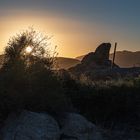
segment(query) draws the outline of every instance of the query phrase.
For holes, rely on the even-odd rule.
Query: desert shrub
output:
[[[51,56],[48,47],[48,36],[43,36],[37,32],[33,28],[23,32],[10,39],[5,49],[3,66],[0,71],[0,108],[2,112],[8,113],[12,111],[15,111],[23,109],[28,109],[34,111],[46,111],[55,112],[64,111],[67,107],[67,100],[64,94],[62,85],[53,70],[53,66],[55,55]]]
[[[83,84],[79,83],[75,83],[75,88],[70,88],[70,84],[74,84],[74,82],[68,84],[66,93],[69,98],[70,98],[72,102],[74,107],[82,114],[95,123],[101,124],[109,127],[113,124],[119,124],[126,123],[126,124],[130,123],[139,125],[139,119],[140,121],[139,113],[140,115],[139,109],[140,111],[140,93],[139,95],[140,85],[136,85],[133,80],[127,82],[122,80],[120,85],[120,80],[118,84],[116,84],[115,81],[111,82],[111,81],[107,83],[102,81],[97,83],[93,86]],[[103,84],[105,84],[106,83],[105,87]],[[109,83],[113,83],[109,85]]]

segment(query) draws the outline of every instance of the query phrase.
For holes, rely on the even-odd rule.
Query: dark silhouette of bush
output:
[[[10,112],[19,110],[26,109],[34,111],[38,111],[59,112],[64,111],[68,108],[67,102],[62,85],[53,70],[53,65],[55,57],[55,51],[52,57],[48,49],[48,37],[44,36],[32,29],[28,30],[23,32],[10,39],[8,44],[5,49],[4,60],[3,65],[0,71],[0,107],[2,114],[6,114]]]
[[[116,126],[116,124],[127,124],[140,125],[140,121],[139,123],[140,117],[139,113],[140,105],[140,93],[139,95],[140,87],[140,83],[139,78],[137,79],[124,79],[108,81],[95,81],[98,83],[94,84],[89,84],[93,82],[94,81],[90,81],[86,83],[81,82],[77,80],[74,80],[66,70],[60,70],[59,72],[61,79],[62,77],[61,82],[63,83],[63,87],[65,91],[65,93],[67,97],[72,103],[74,110],[84,115],[90,120],[97,124],[102,125],[109,127]]]
[[[82,114],[90,120],[95,123],[99,125],[101,125],[105,127],[116,127],[116,125],[124,125],[139,126],[140,124],[139,119],[140,121],[140,111],[139,113],[140,107],[140,97],[139,90],[140,92],[139,80],[134,79],[130,79],[133,84],[131,86],[126,84],[116,85],[117,81],[113,84],[107,86],[100,85],[104,83],[98,81],[98,85],[95,86],[82,84],[78,81],[74,81],[71,79],[67,77],[65,80],[65,89],[67,97],[70,98],[71,101],[73,105],[77,110],[78,112]],[[121,79],[124,81],[125,83],[125,79]]]

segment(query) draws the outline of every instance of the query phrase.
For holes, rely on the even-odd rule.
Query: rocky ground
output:
[[[90,122],[85,118],[79,114],[73,113],[65,113],[65,115],[58,120],[55,119],[50,115],[46,113],[39,113],[27,111],[25,111],[25,110],[18,114],[11,114],[5,122],[4,126],[1,131],[1,140],[101,140],[103,139],[101,134],[99,130],[95,125]]]
[[[100,126],[97,127],[97,126],[87,120],[86,118],[79,114],[73,113],[64,113],[66,114],[60,117],[62,118],[57,119],[50,115],[46,113],[42,113],[32,112],[24,110],[20,113],[14,113],[10,115],[9,116],[5,122],[3,127],[1,131],[1,137],[0,135],[1,140],[139,140],[140,136],[140,128],[132,126],[133,127],[131,127],[127,125],[116,125],[115,127],[107,129]]]

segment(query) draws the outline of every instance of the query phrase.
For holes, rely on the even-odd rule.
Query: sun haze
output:
[[[140,2],[136,0],[131,1],[131,0],[126,3],[122,0],[114,1],[114,3],[110,0],[106,0],[94,1],[86,0],[88,1],[80,0],[75,1],[73,0],[69,1],[47,0],[49,1],[39,0],[41,1],[25,0],[24,2],[20,2],[17,0],[12,1],[8,0],[6,1],[0,2],[0,40],[1,38],[0,47],[0,52],[2,53],[4,48],[10,37],[23,30],[31,26],[43,33],[49,36],[52,36],[51,41],[52,46],[58,45],[57,50],[60,56],[71,57],[75,57],[86,53],[94,50],[100,43],[105,42],[112,42],[110,43],[118,42],[118,50],[129,50],[134,51],[139,50],[139,40],[140,32],[139,25],[140,21],[138,18],[140,10],[139,6]]]

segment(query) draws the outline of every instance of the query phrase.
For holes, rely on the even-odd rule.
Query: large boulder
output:
[[[87,120],[87,119],[80,115],[75,113],[68,113],[60,114],[62,115],[56,117],[57,121],[52,117],[46,113],[39,113],[27,111],[23,111],[22,113],[9,115],[8,119],[5,122],[4,128],[2,130],[2,136],[0,136],[1,140],[102,140],[101,134],[100,133],[96,126]]]
[[[111,44],[109,43],[101,43],[103,44],[99,45],[95,51],[96,52],[92,52],[88,54],[83,58],[81,62],[84,64],[85,63],[86,64],[88,64],[93,63],[91,64],[95,63],[97,65],[102,65],[107,61],[109,61],[109,54],[111,46]]]
[[[7,119],[4,127],[3,130],[2,140],[59,140],[60,134],[60,132],[58,124],[51,116],[45,113],[38,113],[26,111],[23,111],[21,114],[17,115],[16,114],[10,115],[8,119]]]
[[[111,46],[111,44],[109,43],[101,43],[103,44],[99,45],[95,51],[95,54],[96,58],[104,60],[109,60],[109,54]]]
[[[100,133],[96,126],[87,120],[87,119],[80,115],[75,113],[66,113],[68,114],[64,114],[66,115],[61,119],[60,124],[62,128],[61,133],[61,140],[102,140],[101,134]]]
[[[81,64],[76,65],[76,66],[69,69],[69,72],[72,76],[73,77],[77,79],[83,79],[82,77],[86,77],[84,79],[96,80],[107,80],[118,76],[118,72],[119,66],[118,67],[115,63],[113,66],[113,69],[117,69],[116,72],[112,71],[111,66],[112,66],[112,62],[113,61],[109,60],[109,54],[111,46],[111,44],[109,43],[101,43],[103,44],[99,45],[95,51],[96,52],[91,52],[84,57],[81,62]]]

